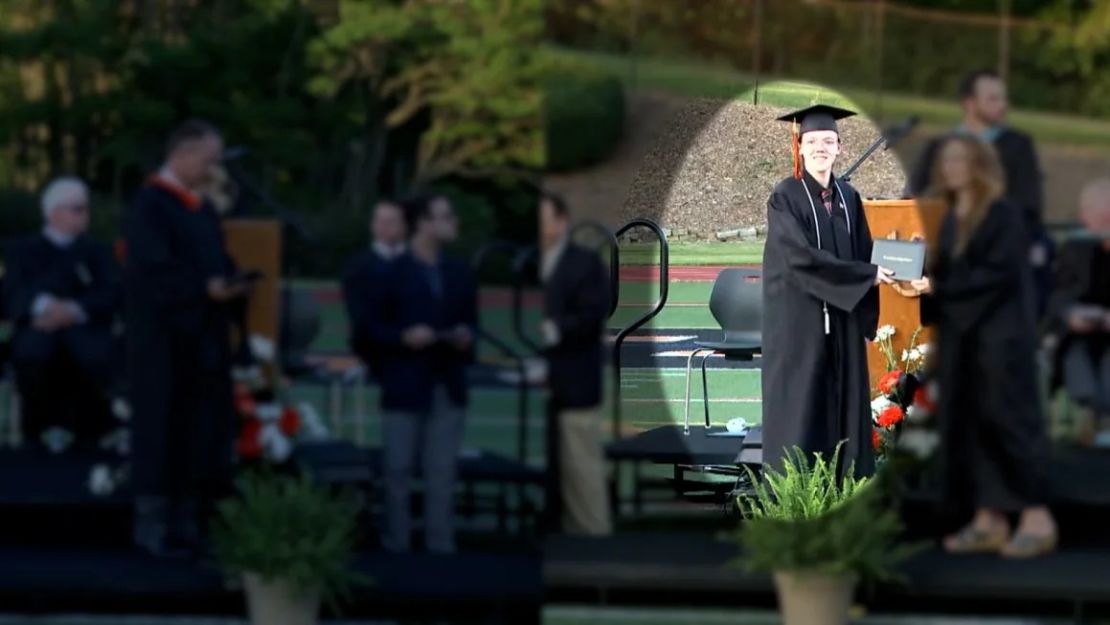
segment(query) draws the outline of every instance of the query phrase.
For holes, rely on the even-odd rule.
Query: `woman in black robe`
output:
[[[1029,247],[1024,225],[1002,198],[1003,179],[997,157],[990,146],[970,136],[954,135],[945,139],[938,152],[930,195],[946,201],[948,210],[929,255],[930,276],[911,284],[922,296],[922,321],[935,327],[936,352],[933,364],[938,385],[938,410],[943,445],[945,500],[951,509],[975,508],[974,518],[966,527],[944,539],[945,549],[954,553],[994,551],[1008,557],[1031,557],[1054,550],[1057,538],[1055,522],[1045,503],[1046,489],[1044,469],[1048,447],[1035,370],[1036,330],[1033,278],[1026,258]],[[1020,519],[1012,535],[1007,514],[1020,512]]]

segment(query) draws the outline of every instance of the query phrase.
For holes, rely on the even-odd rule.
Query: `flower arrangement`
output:
[[[895,446],[906,448],[919,457],[927,457],[936,443],[936,434],[914,426],[912,434],[903,431],[906,425],[923,426],[929,421],[934,410],[934,400],[931,386],[926,384],[924,375],[930,349],[929,343],[918,343],[923,329],[919,326],[912,334],[906,347],[898,355],[894,346],[895,328],[889,324],[878,328],[875,341],[886,362],[886,373],[881,377],[873,394],[871,405],[873,427],[872,442],[878,461],[882,462]]]
[[[236,446],[237,455],[243,461],[254,461],[261,460],[281,464],[291,456],[297,441],[307,439],[318,440],[327,436],[327,430],[310,404],[293,405],[290,401],[277,398],[267,391],[253,391],[246,383],[235,383],[233,399],[235,410],[241,421]]]

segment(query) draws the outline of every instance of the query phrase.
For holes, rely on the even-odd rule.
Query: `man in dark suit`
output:
[[[551,525],[559,523],[568,534],[606,535],[612,531],[604,458],[601,443],[601,423],[603,346],[609,309],[609,277],[597,254],[568,240],[569,214],[566,204],[556,195],[544,194],[539,201],[542,252],[541,276],[544,286],[544,319],[542,323],[549,393],[548,456],[551,488],[547,500]]]
[[[1061,249],[1057,269],[1057,286],[1050,301],[1049,321],[1057,342],[1055,370],[1060,376],[1069,396],[1079,407],[1076,436],[1083,445],[1110,446],[1110,237],[1110,217],[1110,177],[1087,184],[1080,196],[1080,220],[1083,225],[1083,234],[1067,241]]]
[[[133,415],[133,447],[132,480],[136,493],[135,543],[156,554],[188,551],[200,546],[199,517],[202,505],[221,495],[229,484],[233,429],[230,370],[229,304],[247,293],[247,283],[234,279],[235,269],[226,252],[219,216],[201,193],[222,153],[221,133],[208,122],[193,120],[183,123],[169,138],[165,164],[137,193],[124,221],[128,384]]]
[[[22,403],[23,433],[34,443],[40,442],[58,452],[72,440],[92,447],[110,424],[108,405],[112,379],[113,325],[121,298],[119,270],[109,247],[85,235],[89,221],[89,196],[83,181],[69,177],[53,180],[43,192],[42,203],[45,224],[41,232],[15,241],[8,254],[4,293],[5,314],[13,323],[11,353]]]
[[[370,280],[367,332],[379,363],[377,373],[382,392],[385,500],[386,514],[382,543],[387,550],[404,553],[410,549],[411,535],[410,488],[417,458],[421,458],[424,481],[425,548],[434,553],[449,553],[455,550],[453,511],[458,455],[463,435],[464,414],[468,403],[467,368],[474,360],[474,340],[477,330],[477,288],[468,264],[443,252],[443,246],[457,238],[457,219],[449,201],[441,196],[414,199],[403,203],[410,236],[409,249],[392,263],[380,265]]]
[[[378,364],[368,332],[368,316],[367,307],[375,274],[381,269],[381,265],[392,263],[405,251],[406,230],[404,212],[400,204],[384,198],[375,205],[371,221],[371,241],[370,248],[355,254],[346,264],[343,271],[342,282],[343,295],[349,323],[351,348],[372,374],[376,374]]]
[[[979,70],[968,74],[960,83],[959,95],[964,115],[957,132],[966,132],[994,145],[1002,164],[1005,176],[1005,197],[1018,211],[1033,242],[1030,252],[1030,262],[1036,275],[1038,315],[1044,311],[1052,288],[1052,267],[1053,246],[1044,226],[1042,175],[1034,145],[1030,136],[1005,124],[1008,107],[1006,84],[997,73],[989,70]],[[926,144],[910,177],[908,189],[913,196],[921,195],[932,183],[939,139],[935,139]]]

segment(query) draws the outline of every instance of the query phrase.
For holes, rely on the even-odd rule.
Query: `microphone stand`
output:
[[[311,242],[313,238],[308,232],[300,215],[289,210],[256,185],[236,166],[228,162],[226,169],[230,178],[240,188],[273,213],[283,225],[288,227],[300,238],[306,242]]]
[[[886,132],[878,139],[842,174],[837,178],[849,184],[854,173],[881,145],[884,149],[888,149],[909,134],[918,121],[917,117],[911,117],[901,124],[892,128]]]

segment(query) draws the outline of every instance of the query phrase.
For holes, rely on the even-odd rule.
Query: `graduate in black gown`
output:
[[[133,482],[136,494],[135,543],[157,554],[198,547],[198,516],[206,502],[220,495],[228,485],[232,455],[233,421],[231,393],[230,302],[245,295],[248,286],[230,279],[236,271],[227,254],[218,215],[208,201],[194,190],[202,188],[223,149],[219,131],[204,121],[186,121],[170,138],[165,165],[138,191],[125,217],[124,230],[126,245],[125,274],[128,383],[133,414]]]
[[[950,510],[976,510],[969,525],[944,540],[946,550],[956,553],[994,551],[1008,557],[1031,557],[1054,550],[1057,537],[1055,522],[1045,504],[1047,495],[1044,469],[1049,451],[1036,374],[1037,336],[1032,269],[1026,261],[1029,240],[1023,221],[1013,218],[1014,210],[1003,197],[1003,178],[996,154],[987,143],[962,133],[940,142],[929,195],[943,199],[949,208],[929,255],[929,277],[910,283],[922,295],[922,321],[935,327],[936,349],[932,365],[938,385],[938,414],[942,440],[945,498]],[[1007,515],[1020,512],[1017,528],[1011,533]]]
[[[818,105],[779,118],[794,123],[795,173],[777,184],[768,202],[768,233],[763,262],[763,293],[764,297],[762,379],[763,444],[764,464],[782,471],[784,451],[796,445],[806,454],[821,453],[828,460],[842,440],[842,472],[852,465],[858,475],[870,475],[874,468],[866,341],[875,338],[879,309],[877,283],[892,282],[889,271],[871,264],[872,240],[858,191],[831,174],[840,146],[836,120],[854,114],[831,106]]]

